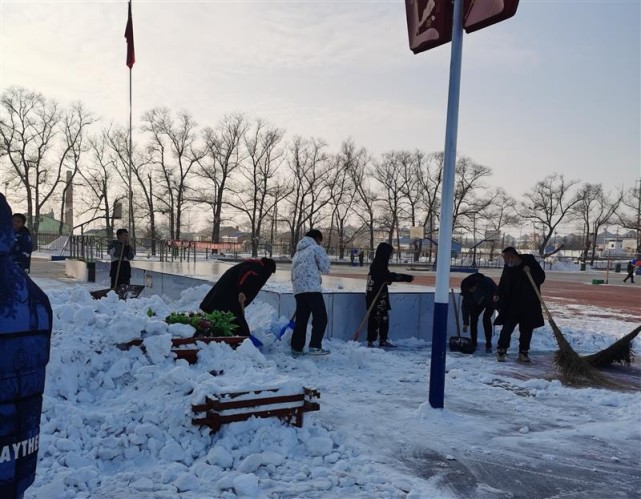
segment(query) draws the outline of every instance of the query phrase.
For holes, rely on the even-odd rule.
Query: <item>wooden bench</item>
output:
[[[319,403],[311,400],[320,398],[320,393],[316,390],[303,387],[300,393],[287,395],[278,395],[279,389],[269,389],[246,392],[223,393],[212,396],[207,396],[203,404],[192,405],[193,412],[201,417],[192,418],[192,425],[207,426],[214,432],[218,431],[223,424],[247,420],[252,417],[264,418],[269,417],[277,417],[288,424],[292,424],[297,427],[303,427],[303,412],[317,411],[321,409]]]

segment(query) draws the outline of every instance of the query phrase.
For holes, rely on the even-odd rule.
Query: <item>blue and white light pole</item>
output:
[[[462,55],[463,29],[463,0],[453,0],[453,11],[452,43],[444,157],[444,166],[437,259],[435,303],[434,311],[429,389],[429,403],[434,408],[444,408],[444,392],[449,284],[453,219],[458,122]]]

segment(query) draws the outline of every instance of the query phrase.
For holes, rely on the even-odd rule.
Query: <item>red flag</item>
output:
[[[127,50],[126,65],[131,69],[135,62],[134,40],[133,25],[132,15],[131,8],[131,2],[129,2],[128,9],[128,18],[125,32],[124,37],[126,38],[127,46]]]

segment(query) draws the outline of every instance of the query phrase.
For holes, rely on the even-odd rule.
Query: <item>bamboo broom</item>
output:
[[[605,367],[615,362],[628,365],[633,361],[635,355],[633,350],[631,347],[631,342],[641,331],[641,326],[639,326],[630,333],[626,335],[607,348],[596,353],[583,357],[589,364],[595,367]]]
[[[541,295],[539,290],[531,275],[529,267],[525,266],[524,270],[546,314],[559,348],[554,357],[555,363],[565,381],[569,384],[586,384],[611,385],[590,363],[578,355],[572,348],[565,338],[560,329],[555,322]]]

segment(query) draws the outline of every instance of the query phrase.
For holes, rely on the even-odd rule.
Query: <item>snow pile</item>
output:
[[[54,329],[42,418],[38,473],[25,498],[116,497],[120,498],[287,497],[409,498],[492,497],[509,495],[508,485],[479,472],[480,465],[517,466],[523,470],[568,461],[577,469],[596,469],[600,480],[620,481],[620,474],[610,470],[617,462],[639,466],[639,394],[590,389],[574,390],[538,376],[524,381],[497,371],[513,364],[498,365],[492,356],[448,356],[445,410],[434,410],[426,403],[430,350],[422,341],[406,340],[396,352],[365,348],[352,342],[326,341],[333,353],[328,357],[292,359],[289,353],[290,330],[280,342],[273,334],[289,321],[259,300],[246,309],[251,330],[266,344],[260,352],[248,340],[235,350],[222,343],[200,344],[199,362],[192,366],[171,355],[171,336],[188,336],[190,331],[167,326],[162,320],[170,312],[195,310],[210,286],[186,289],[179,300],[168,304],[157,296],[121,302],[112,294],[100,301],[92,300],[84,286],[58,289],[53,284],[49,292],[54,310]],[[284,393],[295,393],[304,386],[319,389],[321,410],[306,414],[303,428],[287,427],[276,419],[255,419],[223,426],[217,434],[191,424],[191,405],[202,403],[209,394],[278,388]],[[632,329],[631,324],[613,320],[587,324],[560,319],[559,323],[577,350],[592,352]],[[533,355],[557,349],[551,330],[546,327],[534,332]],[[142,337],[145,348],[120,349],[117,345]]]

